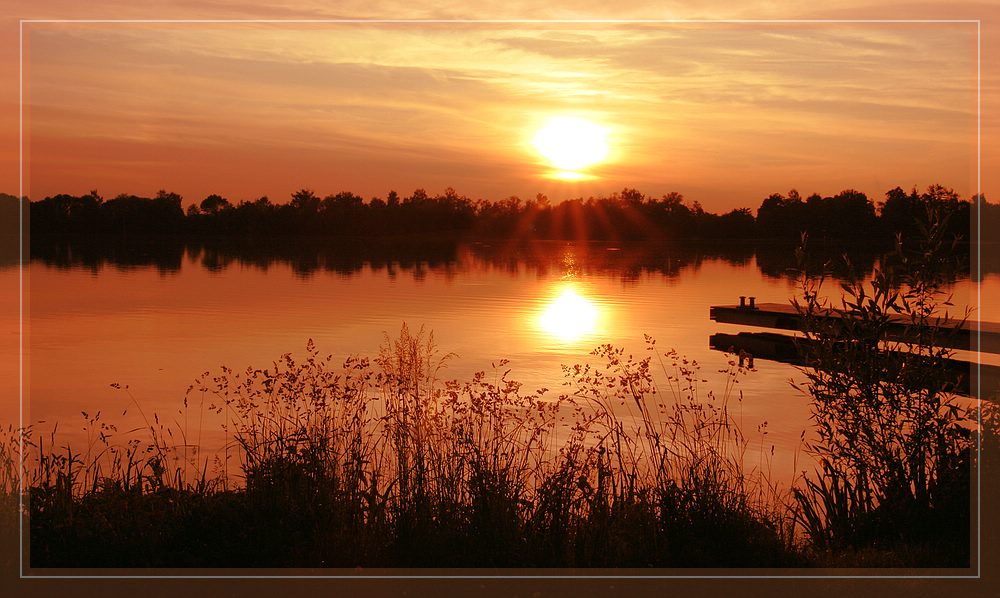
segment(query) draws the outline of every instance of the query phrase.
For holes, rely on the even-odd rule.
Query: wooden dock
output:
[[[808,365],[800,352],[807,340],[776,333],[758,333],[743,332],[736,334],[719,333],[711,335],[709,339],[710,349],[733,353],[745,353],[753,358],[780,362],[798,366]],[[976,385],[972,383],[976,364],[956,359],[947,359],[941,364],[951,382],[945,390],[970,397]],[[1000,367],[989,365],[979,365],[980,382],[979,387],[983,392],[983,398],[989,398],[997,395],[1000,390]]]
[[[750,304],[744,305],[710,306],[710,319],[722,323],[786,330],[802,331],[804,327],[803,319],[792,305],[776,303],[753,304],[752,297]],[[977,350],[986,353],[1000,354],[1000,324],[991,322],[980,322],[971,319],[964,321],[952,319],[946,320],[942,319],[936,326],[935,344],[944,347],[972,351],[976,350],[975,342],[978,334],[980,345]],[[912,336],[913,325],[907,317],[895,315],[890,316],[886,340],[904,341]],[[840,320],[840,314],[834,311],[826,311],[821,317]]]

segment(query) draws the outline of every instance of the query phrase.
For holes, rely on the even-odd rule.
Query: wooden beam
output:
[[[710,306],[710,319],[722,323],[787,330],[804,330],[804,320],[792,305],[775,303],[762,303],[754,306],[727,305],[727,306]],[[928,326],[935,331],[935,342],[936,346],[972,351],[976,350],[975,341],[978,335],[980,342],[979,351],[989,353],[1000,354],[1000,324],[991,322],[980,322],[973,320],[942,319],[934,326]],[[891,315],[887,328],[887,336],[884,340],[906,341],[912,337],[914,324],[908,318],[898,315]],[[823,318],[842,319],[842,315],[837,311],[827,310],[819,314]]]
[[[710,336],[709,343],[711,349],[733,353],[744,352],[754,358],[780,362],[798,366],[808,366],[800,351],[802,344],[810,342],[805,339],[774,333],[756,333],[742,332],[737,334],[718,333]],[[971,390],[975,385],[970,383],[973,378],[975,366],[979,365],[982,398],[994,400],[1000,395],[1000,367],[989,365],[981,365],[954,359],[947,359],[942,364],[947,374],[953,381],[947,391],[971,397]]]

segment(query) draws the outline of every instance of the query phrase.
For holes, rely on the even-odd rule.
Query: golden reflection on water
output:
[[[595,302],[580,294],[579,289],[574,285],[562,286],[548,303],[538,318],[538,324],[542,331],[557,340],[565,342],[575,342],[595,334],[598,327],[600,312]]]

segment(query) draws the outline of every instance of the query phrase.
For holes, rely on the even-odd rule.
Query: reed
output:
[[[82,450],[56,446],[56,437],[30,438],[29,494],[32,566],[156,566],[515,567],[779,566],[799,563],[784,503],[759,467],[745,467],[750,442],[736,426],[730,402],[742,400],[733,383],[743,372],[733,360],[723,393],[700,396],[697,365],[671,352],[659,354],[652,339],[647,339],[648,355],[638,360],[609,345],[593,352],[599,364],[566,367],[566,391],[555,397],[546,388],[526,393],[502,360],[464,382],[439,379],[442,366],[452,356],[439,354],[430,334],[410,332],[405,324],[397,338],[387,338],[375,360],[353,357],[337,363],[309,341],[302,359],[287,353],[269,367],[205,374],[192,387],[172,427],[155,414],[145,422],[143,442],[103,421],[100,414],[84,414],[91,441]],[[204,421],[205,415],[220,417],[231,441],[213,466],[191,441],[201,435],[179,426],[179,421]],[[188,404],[199,406],[193,417],[185,417]]]

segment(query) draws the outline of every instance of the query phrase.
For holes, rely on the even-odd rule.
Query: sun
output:
[[[563,341],[570,342],[578,340],[595,332],[598,318],[598,310],[593,302],[581,296],[572,288],[568,288],[549,304],[539,319],[540,327],[551,336]]]
[[[607,141],[608,129],[593,122],[575,117],[560,116],[551,118],[539,129],[532,142],[535,149],[558,170],[572,173],[605,160],[610,150]]]

